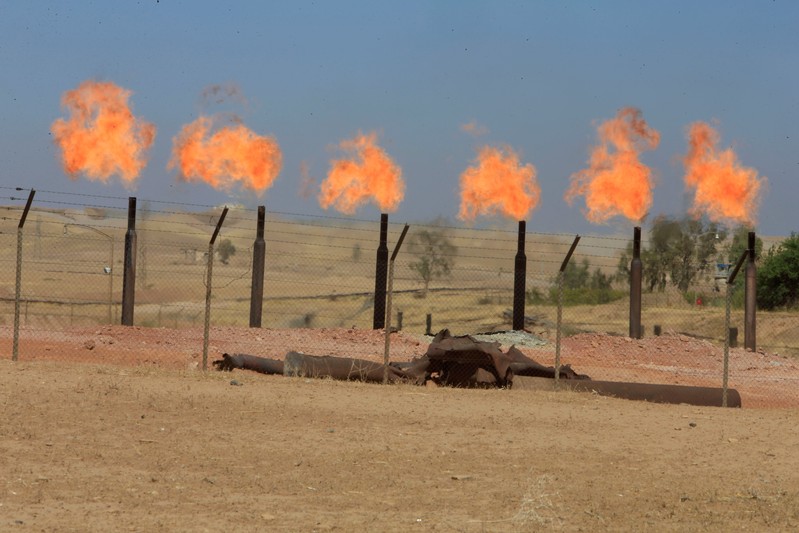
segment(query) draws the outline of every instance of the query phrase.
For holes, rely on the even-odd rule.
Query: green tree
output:
[[[732,240],[726,249],[727,263],[734,264],[739,260],[743,252],[748,249],[748,233],[754,229],[748,226],[739,226],[733,233]],[[755,255],[757,261],[763,255],[763,240],[756,236],[755,243]]]
[[[596,268],[591,275],[591,278],[589,282],[589,288],[600,291],[606,291],[612,288],[613,277],[606,274],[602,272],[600,268]]]
[[[409,252],[417,258],[408,265],[418,275],[424,286],[422,297],[426,297],[429,289],[429,285],[432,280],[450,276],[458,248],[452,244],[442,230],[421,230],[412,235],[408,243]]]
[[[229,258],[236,254],[236,249],[232,242],[228,239],[224,239],[220,241],[217,247],[217,251],[220,261],[224,264],[228,264]]]
[[[570,261],[563,272],[563,285],[565,289],[578,289],[586,287],[588,284],[590,276],[590,264],[587,258],[584,258],[579,266],[574,261]]]
[[[649,291],[663,291],[669,281],[684,292],[703,275],[713,271],[718,243],[727,237],[724,229],[716,223],[688,217],[679,220],[662,216],[656,218],[652,223],[648,245],[641,253],[644,283]],[[632,243],[630,243],[620,258],[616,280],[629,279],[629,264],[632,257]]]
[[[772,247],[762,259],[757,272],[757,303],[760,308],[769,310],[782,307],[793,308],[799,304],[799,235],[792,233],[790,237],[783,241],[778,245]]]

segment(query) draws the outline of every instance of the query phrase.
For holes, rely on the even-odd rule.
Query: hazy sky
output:
[[[320,209],[315,196],[301,197],[302,163],[318,184],[325,178],[339,142],[361,132],[378,131],[378,142],[402,169],[407,194],[391,221],[429,220],[442,215],[454,220],[459,208],[459,175],[473,162],[478,146],[508,144],[537,169],[542,202],[528,219],[529,231],[601,233],[630,228],[631,222],[617,217],[604,227],[587,223],[579,200],[571,207],[563,199],[571,175],[584,167],[599,124],[627,105],[639,108],[649,125],[661,134],[660,147],[641,156],[657,175],[652,214],[682,215],[688,207],[680,158],[687,150],[686,129],[693,121],[715,121],[723,147],[733,147],[741,162],[769,180],[759,211],[757,231],[768,236],[799,230],[799,30],[799,1],[772,1],[399,1],[235,2],[174,0],[41,2],[0,0],[0,185],[213,204],[266,205],[267,210],[307,214],[338,214]],[[135,190],[129,192],[116,177],[105,185],[82,178],[72,182],[62,169],[50,131],[54,119],[67,116],[59,104],[62,94],[89,79],[109,81],[132,91],[132,112],[157,126],[157,136]],[[217,191],[204,184],[179,182],[176,171],[167,169],[174,135],[200,114],[235,112],[249,129],[276,137],[284,156],[281,175],[260,199],[246,193]],[[202,102],[202,91],[215,84],[235,84],[247,102],[232,98],[222,104]],[[357,218],[375,218],[380,210],[371,204],[357,210]],[[479,136],[461,128],[474,122]]]

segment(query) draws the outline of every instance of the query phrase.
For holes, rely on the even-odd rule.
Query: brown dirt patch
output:
[[[799,524],[798,411],[783,409],[723,409],[626,401],[583,393],[516,390],[468,390],[375,385],[262,375],[245,371],[229,373],[196,371],[203,345],[201,331],[106,327],[53,333],[27,331],[21,341],[21,361],[0,360],[0,531],[43,531],[579,531],[794,530]],[[601,335],[565,339],[562,360],[599,379],[618,377],[621,364],[630,378],[662,382],[719,381],[704,374],[719,367],[718,348],[678,336],[640,341]],[[382,358],[382,332],[350,330],[258,330],[214,327],[209,360],[228,350],[280,357],[289,350]],[[747,375],[765,375],[781,357],[735,351],[734,375],[747,405]],[[414,336],[394,335],[391,354],[397,358],[423,354],[427,344]],[[525,350],[543,363],[553,354],[550,348]],[[0,348],[10,354],[10,339],[4,336]]]
[[[722,387],[723,348],[711,342],[674,333],[637,340],[621,336],[593,333],[564,338],[562,342],[561,364],[571,364],[576,371],[600,380],[690,385]],[[174,329],[114,326],[96,326],[52,331],[29,329],[22,331],[20,343],[21,360],[44,360],[71,361],[131,366],[145,365],[180,370],[202,368],[203,332],[201,328]],[[245,353],[279,359],[292,350],[318,355],[333,355],[383,361],[385,336],[382,331],[347,328],[296,329],[258,329],[234,327],[215,327],[210,330],[207,365],[225,353]],[[760,351],[751,352],[741,348],[732,348],[729,357],[729,386],[739,391],[745,408],[799,407],[799,368],[794,358]],[[405,361],[425,353],[430,338],[401,332],[391,335],[391,361]],[[554,340],[541,347],[517,346],[529,356],[543,364],[554,365],[555,355]],[[7,354],[11,352],[11,327],[0,327],[0,350]]]

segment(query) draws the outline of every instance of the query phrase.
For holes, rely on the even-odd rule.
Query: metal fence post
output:
[[[554,378],[556,389],[559,383],[561,346],[562,312],[563,302],[563,282],[565,270],[580,239],[580,235],[576,235],[575,238],[562,263],[558,275],[558,303],[557,314],[556,337],[555,372]]]
[[[212,293],[212,273],[214,258],[214,244],[228,211],[227,205],[225,206],[215,228],[212,236],[209,242],[207,266],[205,311],[204,330],[202,365],[203,371],[207,370],[208,349],[210,325],[210,308]]]
[[[383,384],[387,384],[388,380],[388,370],[390,342],[391,316],[391,310],[393,290],[393,275],[395,259],[397,255],[410,225],[406,223],[390,258],[388,276],[388,288],[386,314],[385,336],[384,357],[384,365]]]
[[[35,194],[35,190],[31,189],[25,206],[17,228],[17,246],[16,263],[15,286],[15,297],[14,326],[12,352],[12,360],[17,362],[19,353],[19,333],[21,285],[23,238],[23,227],[28,214]]]
[[[729,363],[729,353],[730,341],[729,337],[730,325],[730,315],[732,286],[740,268],[746,258],[749,254],[749,250],[745,250],[742,254],[735,267],[727,279],[726,288],[725,328],[724,332],[725,336],[723,363],[722,405],[722,407],[727,407],[728,387]]]

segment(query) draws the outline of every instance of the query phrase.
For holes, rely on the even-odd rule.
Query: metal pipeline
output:
[[[524,325],[526,278],[526,257],[525,253],[526,221],[518,221],[518,236],[517,253],[515,257],[514,283],[513,306],[513,330],[524,330]]]
[[[637,339],[641,338],[642,334],[641,329],[641,308],[642,286],[642,262],[640,258],[641,242],[641,227],[634,227],[633,256],[630,267],[630,303],[629,326],[629,337]]]
[[[699,406],[724,407],[742,407],[742,401],[739,392],[734,389],[728,389],[727,403],[723,406],[722,397],[722,389],[713,387],[689,386],[683,385],[601,381],[587,380],[559,380],[559,386],[575,391],[590,392],[603,396],[610,396],[624,399],[644,401],[655,403],[684,404]],[[553,390],[556,385],[553,379],[534,377],[514,376],[513,389],[532,390]]]
[[[385,325],[386,292],[388,269],[388,249],[387,242],[388,220],[388,214],[381,214],[380,233],[380,240],[376,255],[376,263],[374,301],[373,329],[383,329]]]

